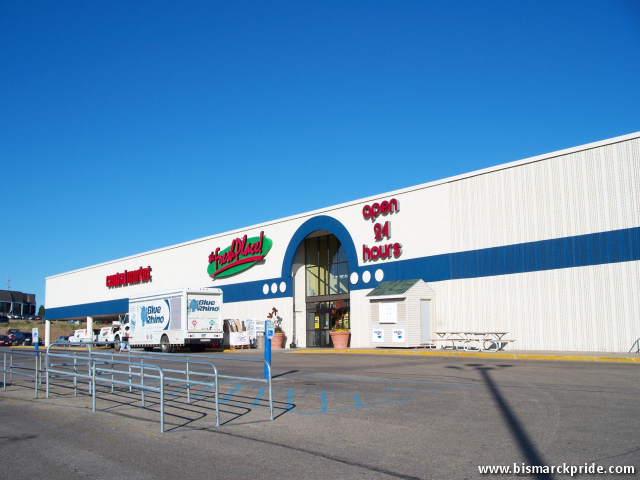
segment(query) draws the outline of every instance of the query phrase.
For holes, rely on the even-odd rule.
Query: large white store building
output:
[[[421,185],[204,238],[46,278],[46,313],[49,320],[79,318],[108,319],[127,312],[129,296],[186,287],[220,287],[224,296],[223,318],[264,320],[273,307],[277,308],[290,344],[300,347],[331,346],[328,331],[340,316],[351,331],[350,347],[411,347],[428,343],[439,331],[502,331],[517,342],[517,349],[627,352],[640,336],[640,132]],[[340,315],[331,314],[340,300]]]

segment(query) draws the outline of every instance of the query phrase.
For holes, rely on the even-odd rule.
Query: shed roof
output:
[[[406,292],[417,283],[421,279],[410,279],[412,280],[394,281],[382,282],[367,295],[367,297],[374,297],[396,295],[400,295]]]

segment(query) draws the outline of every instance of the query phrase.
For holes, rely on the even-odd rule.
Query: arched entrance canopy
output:
[[[336,236],[343,246],[346,254],[350,272],[356,270],[358,266],[358,258],[356,249],[350,234],[341,222],[331,217],[322,215],[311,218],[302,224],[294,234],[289,242],[282,265],[282,277],[291,277],[295,253],[302,242],[309,234],[319,230],[325,230]]]

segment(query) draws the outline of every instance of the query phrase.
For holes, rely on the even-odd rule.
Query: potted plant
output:
[[[281,326],[282,321],[281,317],[277,316],[278,310],[273,306],[272,312],[267,315],[267,318],[273,321],[274,325],[274,333],[273,337],[271,341],[271,349],[281,349],[285,348],[286,341],[286,337],[284,331]]]
[[[345,349],[348,347],[350,336],[350,331],[348,321],[345,317],[347,313],[346,306],[340,299],[335,304],[335,308],[331,311],[333,320],[333,324],[330,334],[333,345],[335,349]]]

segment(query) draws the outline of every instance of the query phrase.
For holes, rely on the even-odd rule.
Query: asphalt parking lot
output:
[[[91,413],[91,398],[82,384],[76,397],[67,379],[52,380],[51,397],[34,399],[33,380],[14,378],[0,394],[0,445],[3,459],[0,478],[185,478],[415,478],[426,479],[517,478],[509,474],[480,475],[478,466],[569,465],[635,466],[640,466],[640,423],[638,416],[640,365],[591,362],[562,362],[460,357],[416,357],[392,355],[330,355],[273,351],[275,420],[270,421],[265,386],[242,381],[227,381],[220,383],[221,426],[216,428],[210,390],[193,390],[191,404],[186,405],[182,387],[168,385],[164,435],[159,432],[158,403],[149,394],[145,408],[140,407],[140,396],[121,389],[112,394],[105,388],[98,390],[97,413]],[[260,377],[261,366],[215,360],[226,373]],[[259,357],[258,351],[225,352],[229,358]],[[562,478],[570,475],[532,476],[532,478]],[[607,478],[627,478],[631,476],[610,474]]]

